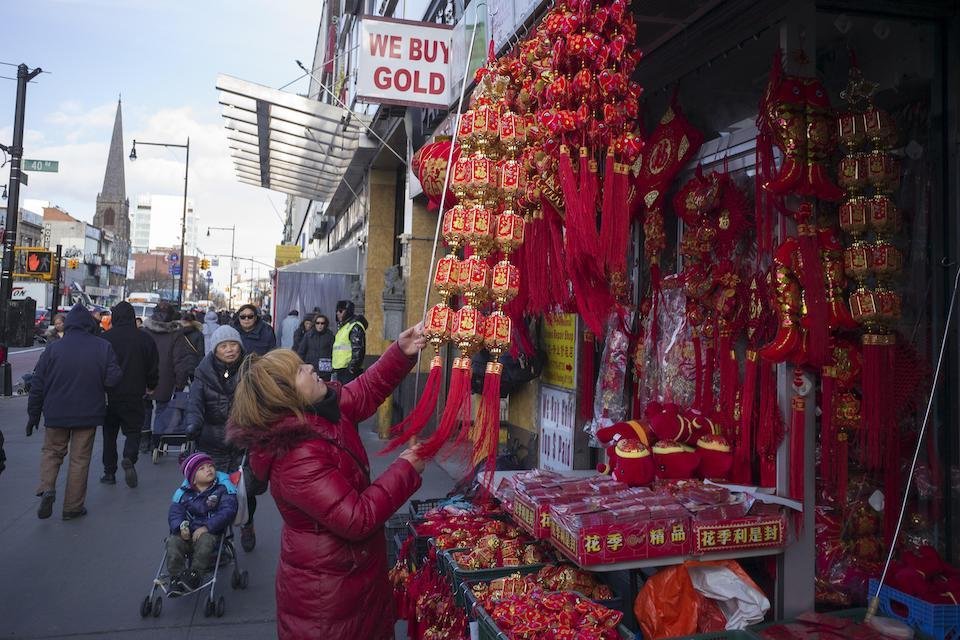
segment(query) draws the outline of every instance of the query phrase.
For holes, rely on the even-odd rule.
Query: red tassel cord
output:
[[[740,399],[740,418],[737,427],[737,435],[732,479],[734,483],[745,484],[753,483],[752,456],[754,449],[755,422],[757,399],[757,384],[760,364],[755,350],[747,350],[746,357],[744,382]]]
[[[806,312],[802,322],[808,333],[807,354],[809,365],[816,367],[821,367],[828,363],[829,356],[829,312],[817,233],[813,219],[813,211],[811,203],[803,202],[797,212],[800,260],[799,272]]]
[[[804,498],[805,468],[805,438],[806,416],[806,398],[799,394],[795,394],[791,402],[791,417],[789,455],[789,490],[791,498],[803,502]],[[802,529],[803,515],[801,512],[796,519],[797,530]]]
[[[760,362],[760,413],[757,425],[757,434],[755,439],[759,458],[760,487],[775,488],[777,485],[776,462],[777,451],[783,438],[784,430],[783,420],[777,397],[776,369],[774,365],[766,362]]]
[[[438,353],[431,360],[430,368],[420,400],[409,415],[391,429],[394,436],[391,442],[378,455],[383,455],[395,450],[420,433],[435,413],[442,383],[442,362]]]
[[[595,335],[588,329],[583,332],[580,352],[579,363],[578,382],[580,389],[580,417],[587,422],[593,418],[596,368],[595,357]]]
[[[498,452],[500,425],[500,390],[503,365],[496,361],[490,361],[486,367],[481,403],[477,413],[476,437],[472,459],[474,466],[483,461],[483,480],[481,484],[487,494],[492,496],[493,488],[493,473],[496,469],[496,460]]]
[[[429,459],[435,457],[453,434],[458,425],[467,428],[463,424],[465,415],[469,418],[471,399],[471,363],[470,358],[460,357],[454,360],[450,381],[450,385],[445,407],[439,421],[436,431],[418,447],[418,456],[423,459]]]
[[[861,462],[868,471],[881,471],[884,465],[883,448],[886,439],[896,428],[896,420],[892,389],[894,385],[895,349],[895,336],[883,334],[868,334],[863,335],[863,367],[862,390],[863,426],[861,430]]]
[[[820,474],[822,486],[828,495],[835,495],[833,491],[838,483],[838,468],[840,461],[837,455],[838,436],[834,424],[834,394],[836,380],[834,366],[827,366],[822,369],[821,376],[821,405],[820,419],[821,423],[820,440]]]
[[[695,369],[695,379],[694,406],[697,410],[702,412],[704,409],[704,404],[703,400],[704,394],[703,386],[704,382],[704,369],[701,339],[698,332],[694,334],[691,340],[694,353]]]
[[[542,198],[543,213],[547,238],[548,239],[547,248],[549,255],[549,287],[551,304],[543,309],[543,313],[555,313],[557,308],[564,309],[568,307],[570,295],[568,284],[567,262],[564,250],[563,221],[560,213]]]
[[[740,386],[738,361],[732,343],[732,336],[726,331],[721,331],[718,340],[717,356],[719,360],[720,388],[719,409],[726,431],[725,435],[733,441],[737,430],[737,396]]]

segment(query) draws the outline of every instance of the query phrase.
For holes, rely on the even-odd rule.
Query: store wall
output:
[[[430,286],[430,297],[427,305],[437,304],[439,297],[431,288],[432,278],[430,265],[437,220],[437,212],[428,211],[426,205],[419,199],[412,202],[412,233],[403,238],[403,255],[401,261],[406,293],[406,327],[422,321],[424,296]],[[432,347],[429,347],[421,361],[421,371],[428,371],[430,359],[427,354],[432,357]],[[444,253],[445,248],[441,245],[438,249],[438,257]]]
[[[396,183],[396,172],[392,170],[371,169],[369,176],[369,214],[367,228],[365,279],[365,309],[364,313],[370,324],[367,333],[367,355],[372,356],[381,354],[391,343],[383,338],[383,327],[384,323],[382,297],[385,270],[395,263],[393,252],[393,241],[396,199],[395,195]]]

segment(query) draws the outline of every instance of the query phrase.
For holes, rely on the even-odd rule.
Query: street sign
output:
[[[169,254],[167,258],[168,262],[175,263],[179,262],[179,255],[173,252]]]
[[[181,273],[181,268],[179,264],[171,264],[168,269],[170,275],[175,276],[179,276]]]
[[[24,159],[22,162],[22,168],[26,171],[49,172],[58,172],[59,165],[59,161],[45,160],[40,160]]]
[[[213,276],[212,275],[212,271],[208,270],[205,275],[208,280],[212,280]]]
[[[209,276],[206,278],[206,282],[209,284],[212,284],[213,281],[213,277]]]
[[[24,172],[22,167],[18,173],[18,180],[22,185],[27,186],[28,182],[29,175]]]

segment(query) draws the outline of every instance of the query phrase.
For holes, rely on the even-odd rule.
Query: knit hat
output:
[[[242,346],[241,336],[237,330],[231,326],[227,325],[221,325],[213,333],[210,339],[210,349],[215,350],[220,343],[230,341],[236,342]]]
[[[201,452],[196,452],[187,457],[183,462],[181,466],[181,471],[188,482],[193,485],[195,475],[198,469],[204,464],[208,463],[213,464],[213,460],[208,454]]]

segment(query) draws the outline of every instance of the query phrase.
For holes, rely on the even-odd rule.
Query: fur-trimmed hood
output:
[[[173,321],[167,322],[156,320],[152,317],[148,317],[143,319],[143,328],[155,333],[173,333],[181,329],[181,325],[179,321]]]

